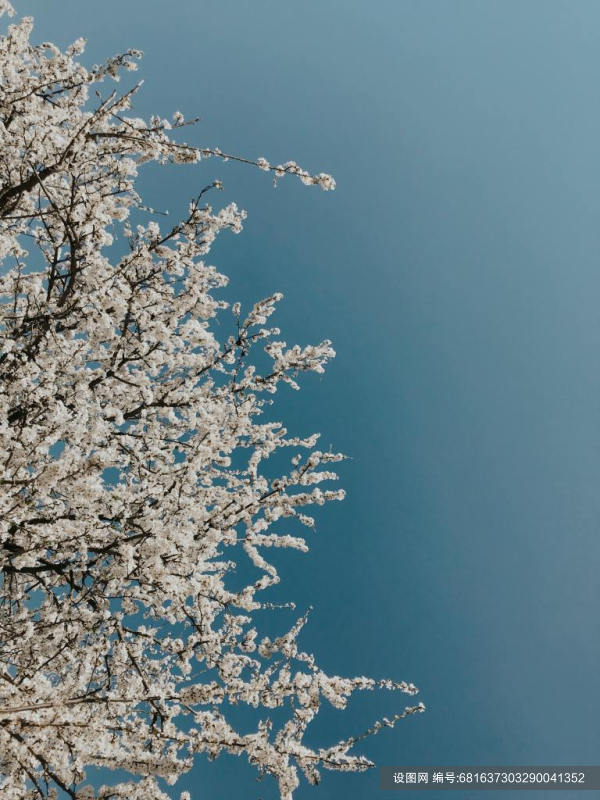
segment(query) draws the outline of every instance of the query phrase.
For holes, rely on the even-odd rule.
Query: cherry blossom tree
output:
[[[299,532],[314,523],[305,508],[343,498],[343,491],[331,487],[341,454],[317,449],[318,435],[298,439],[264,413],[281,382],[296,389],[299,372],[321,372],[334,353],[330,342],[289,348],[269,321],[281,295],[268,296],[247,312],[221,298],[227,279],[205,260],[216,235],[224,229],[239,233],[245,216],[233,203],[215,211],[206,201],[221,186],[217,180],[200,191],[182,220],[161,229],[134,188],[143,162],[194,164],[208,157],[235,158],[218,150],[182,144],[177,130],[189,124],[183,117],[139,119],[129,113],[138,85],[120,94],[103,87],[126,70],[135,70],[140,53],[132,49],[88,70],[77,59],[86,44],[79,39],[63,52],[52,44],[31,44],[32,19],[6,25],[0,40],[0,498],[0,794],[4,800],[44,798],[155,800],[190,796],[167,791],[201,753],[213,759],[223,752],[245,755],[259,771],[276,777],[282,800],[291,798],[302,774],[317,784],[320,769],[364,770],[372,764],[350,750],[362,735],[312,750],[302,737],[324,701],[343,709],[353,691],[381,688],[415,694],[414,684],[327,675],[297,641],[307,614],[283,626],[287,612],[268,598],[280,576],[268,559],[269,548],[308,549]],[[263,158],[249,162],[279,178],[292,173],[306,184],[334,189],[332,176],[308,174],[293,162],[273,166]],[[130,777],[95,789],[85,772],[91,766],[125,771]],[[236,730],[229,711],[238,704],[258,716],[250,729]],[[364,736],[424,708],[420,703],[375,723]],[[266,617],[282,620],[279,635],[264,635]],[[236,577],[250,575],[242,588],[231,580],[236,566],[247,562]],[[0,0],[0,15],[15,13],[6,0]],[[217,339],[216,321],[232,334]]]

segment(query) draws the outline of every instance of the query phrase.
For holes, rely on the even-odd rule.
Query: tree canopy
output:
[[[263,413],[282,382],[296,389],[300,372],[321,372],[334,353],[329,340],[309,347],[288,346],[270,320],[281,294],[262,299],[247,312],[223,299],[227,278],[204,260],[219,231],[241,232],[245,214],[232,203],[215,211],[208,202],[221,186],[217,180],[200,190],[184,219],[164,228],[146,210],[135,187],[139,168],[146,162],[191,164],[210,157],[244,160],[279,177],[293,173],[305,184],[334,189],[332,176],[306,172],[293,162],[273,165],[183,143],[178,132],[190,123],[182,117],[141,119],[129,114],[137,85],[119,94],[104,87],[138,65],[139,51],[131,50],[90,69],[78,60],[86,42],[78,40],[63,52],[51,43],[31,44],[32,19],[27,17],[9,26],[0,39],[0,503],[0,791],[5,800],[61,797],[142,800],[168,800],[167,787],[192,766],[196,754],[244,753],[260,772],[276,777],[282,800],[291,799],[300,772],[316,784],[320,768],[363,771],[372,763],[351,751],[360,736],[312,750],[302,738],[324,700],[341,709],[354,691],[381,688],[416,694],[414,684],[326,674],[297,641],[308,614],[274,637],[260,633],[266,616],[281,613],[268,592],[281,578],[268,557],[270,548],[308,549],[301,529],[314,523],[306,507],[342,499],[344,491],[332,487],[341,453],[317,449],[318,435],[298,439]],[[125,770],[132,779],[94,788],[85,774],[90,765]],[[250,732],[236,729],[229,712],[237,704],[262,712]],[[420,703],[374,724],[364,736],[424,708]],[[251,575],[241,588],[231,578],[242,559],[251,566],[238,574]],[[0,15],[13,9],[0,0]]]

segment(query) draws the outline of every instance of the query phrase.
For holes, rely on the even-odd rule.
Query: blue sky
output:
[[[342,469],[348,500],[320,512],[310,555],[285,558],[289,598],[315,608],[303,641],[330,671],[412,680],[429,710],[364,744],[364,752],[380,764],[594,764],[600,751],[600,636],[598,611],[600,434],[599,404],[600,106],[600,6],[588,0],[400,0],[292,2],[105,0],[20,0],[17,11],[36,16],[36,38],[64,44],[83,34],[89,38],[89,64],[131,46],[144,50],[139,114],[183,112],[203,119],[187,139],[243,155],[298,161],[304,168],[334,173],[339,186],[334,194],[303,187],[288,177],[275,190],[263,172],[209,160],[197,167],[147,171],[141,183],[148,204],[178,214],[203,185],[219,177],[225,182],[224,201],[234,200],[248,211],[246,231],[218,242],[211,260],[232,279],[228,297],[248,304],[279,289],[287,296],[276,319],[289,343],[332,339],[339,355],[324,376],[307,380],[301,393],[283,392],[273,413],[300,434],[321,430],[324,442],[353,457]],[[226,758],[200,764],[180,785],[209,800],[269,800],[277,795],[271,782],[256,784],[251,767]],[[405,697],[363,697],[345,717],[330,713],[319,727],[324,736],[359,732],[378,715],[402,709]],[[378,797],[376,771],[361,776],[327,775],[319,790],[303,785],[297,800]]]

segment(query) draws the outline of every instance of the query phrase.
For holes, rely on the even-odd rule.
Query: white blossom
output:
[[[51,43],[31,44],[32,19],[24,17],[0,36],[0,409],[0,797],[7,800],[57,797],[140,800],[191,800],[188,792],[168,795],[157,781],[173,785],[201,753],[213,758],[223,752],[245,755],[258,770],[276,778],[282,800],[292,798],[301,774],[316,783],[319,769],[364,770],[371,762],[350,752],[360,736],[318,750],[304,745],[303,735],[324,701],[343,709],[354,691],[384,689],[415,694],[414,684],[327,675],[298,642],[307,614],[291,624],[284,618],[294,604],[273,602],[280,575],[267,556],[277,548],[308,550],[298,528],[315,525],[305,508],[344,498],[330,465],[343,459],[341,454],[316,450],[318,436],[297,438],[265,414],[282,382],[298,389],[301,372],[321,372],[335,354],[331,342],[289,347],[270,323],[282,296],[276,293],[256,303],[244,317],[240,303],[230,306],[221,296],[228,279],[206,260],[214,240],[224,230],[240,233],[246,214],[233,203],[214,211],[202,195],[223,185],[214,180],[190,205],[185,219],[164,227],[149,216],[134,186],[141,163],[194,163],[207,156],[240,161],[331,190],[336,185],[329,174],[311,175],[291,161],[273,168],[265,159],[251,160],[177,142],[167,132],[187,124],[179,111],[169,120],[128,116],[138,86],[119,94],[102,84],[135,67],[141,53],[133,49],[89,70],[76,60],[86,43],[79,38],[63,53]],[[86,778],[92,766],[125,771],[131,778],[94,790]],[[245,705],[263,715],[248,732],[234,728],[230,705]],[[267,611],[281,610],[280,635],[261,632]],[[423,708],[421,703],[371,727],[369,734]],[[268,709],[288,709],[288,719],[278,727],[269,721]],[[243,560],[252,574],[241,588],[232,578]],[[0,0],[0,15],[14,13],[8,1]],[[128,243],[117,257],[111,244]]]

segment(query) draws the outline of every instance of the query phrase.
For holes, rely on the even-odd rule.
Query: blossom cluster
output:
[[[4,800],[43,798],[168,800],[168,789],[199,755],[244,754],[257,769],[276,778],[282,800],[291,800],[301,772],[314,784],[321,768],[363,771],[371,762],[351,752],[357,737],[315,750],[302,743],[305,730],[324,702],[343,709],[353,692],[381,688],[415,695],[413,684],[327,675],[297,642],[306,614],[277,636],[261,634],[262,612],[278,608],[268,597],[281,576],[266,555],[275,548],[308,549],[300,530],[314,523],[304,508],[342,499],[343,492],[330,486],[342,454],[316,449],[318,437],[296,438],[265,413],[282,382],[297,388],[300,372],[321,372],[334,353],[330,342],[289,348],[269,322],[282,296],[273,294],[243,314],[240,303],[233,305],[232,334],[223,341],[218,337],[228,305],[219,295],[228,280],[205,259],[216,236],[224,230],[240,233],[245,215],[233,203],[217,211],[205,202],[205,189],[189,206],[186,217],[165,230],[146,218],[134,183],[142,163],[193,163],[208,155],[230,158],[219,151],[179,143],[170,132],[186,124],[181,114],[147,121],[129,115],[136,89],[102,92],[104,82],[135,68],[140,52],[131,50],[89,70],[76,59],[86,44],[80,39],[64,52],[51,44],[31,44],[32,19],[24,17],[0,37],[0,645],[0,794]],[[94,790],[85,776],[91,765],[127,771],[132,779]],[[273,168],[274,175],[295,174],[304,182],[334,188],[330,175],[310,175],[290,162]],[[228,710],[241,703],[261,716],[250,731],[235,728]],[[373,726],[370,733],[422,708],[421,703]],[[261,370],[251,362],[256,349],[262,347],[271,366]],[[278,728],[267,714],[276,707],[290,712]],[[114,241],[128,242],[125,255],[114,256]],[[0,0],[0,15],[13,9]]]

